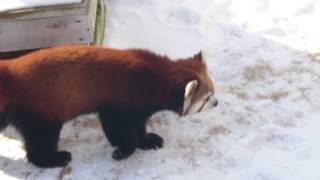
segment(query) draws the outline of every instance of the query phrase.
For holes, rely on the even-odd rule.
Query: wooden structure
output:
[[[80,3],[61,5],[12,10],[13,11],[0,12],[0,53],[5,53],[17,51],[24,51],[55,46],[65,44],[93,44],[100,45],[102,42],[104,33],[105,13],[105,9],[104,0],[84,0]]]

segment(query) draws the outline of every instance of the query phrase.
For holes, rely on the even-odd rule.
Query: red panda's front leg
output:
[[[106,136],[112,145],[117,147],[112,156],[114,159],[119,160],[124,159],[130,156],[134,152],[137,147],[144,150],[161,148],[163,145],[163,139],[159,136],[155,134],[151,133],[146,133],[146,122],[149,116],[153,115],[153,110],[141,110],[137,109],[123,110],[125,109],[120,110],[112,108],[104,108],[99,111],[99,115],[100,121]]]
[[[117,147],[114,151],[112,155],[112,158],[116,160],[120,160],[128,158],[131,154],[133,154],[137,147],[139,142],[137,133],[135,129],[135,127],[133,123],[134,120],[125,112],[121,112],[115,109],[107,108],[109,109],[103,109],[99,111],[99,116],[101,125],[106,136],[112,146],[116,146]]]
[[[23,137],[27,155],[27,159],[36,166],[49,168],[66,166],[71,160],[71,153],[64,151],[58,151],[58,144],[60,131],[62,127],[62,123],[59,122],[49,121],[45,119],[42,119],[37,116],[30,113],[25,112],[21,111],[16,111],[10,115],[12,118],[12,123],[17,129]]]
[[[159,135],[152,133],[147,133],[146,130],[146,123],[148,119],[147,118],[140,121],[136,124],[136,130],[138,134],[139,138],[139,143],[138,148],[142,149],[143,150],[155,149],[162,148],[163,146],[163,140]]]

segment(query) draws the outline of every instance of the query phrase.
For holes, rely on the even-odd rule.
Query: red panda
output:
[[[60,130],[65,122],[80,115],[93,112],[97,112],[104,132],[111,145],[117,147],[111,156],[115,159],[119,160],[129,157],[137,148],[144,149],[155,149],[163,146],[163,140],[158,134],[147,133],[145,127],[148,117],[158,111],[166,109],[175,111],[183,115],[200,111],[203,106],[214,93],[214,88],[208,74],[206,65],[201,53],[189,58],[173,61],[165,56],[160,56],[148,51],[135,49],[121,50],[88,46],[62,46],[37,51],[12,60],[0,61],[0,130],[10,124],[14,126],[23,137],[28,160],[35,165],[41,167],[50,167],[65,166],[71,159],[71,153],[64,151],[59,151],[57,146]]]

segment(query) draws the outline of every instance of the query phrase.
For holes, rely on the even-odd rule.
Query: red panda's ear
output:
[[[202,51],[198,52],[195,56],[194,54],[194,59],[201,61],[204,65],[207,65],[207,58],[204,52],[205,51]]]
[[[201,60],[202,62],[202,52],[200,50],[198,53],[194,55],[194,58],[198,60]]]

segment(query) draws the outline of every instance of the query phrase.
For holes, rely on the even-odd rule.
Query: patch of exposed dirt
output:
[[[58,175],[58,180],[63,180],[70,179],[72,178],[68,178],[68,175],[70,175],[72,171],[72,168],[69,166],[67,166],[63,168],[62,169],[60,172],[59,177]]]
[[[86,128],[90,128],[95,129],[100,128],[100,124],[99,121],[83,121],[81,125],[82,127]]]
[[[263,80],[268,76],[273,74],[274,73],[272,67],[271,69],[270,65],[264,62],[263,62],[250,66],[245,67],[243,74],[244,77],[249,81],[256,81]]]
[[[309,54],[309,56],[312,61],[319,62],[320,64],[320,52],[315,53]]]
[[[227,90],[228,92],[236,95],[240,98],[244,100],[248,100],[249,98],[248,94],[244,91],[245,90],[240,88],[240,87],[231,86],[227,88]]]
[[[230,130],[226,128],[221,126],[216,126],[218,127],[213,127],[208,130],[208,133],[213,136],[222,135],[227,135],[231,133],[231,132]]]
[[[288,92],[273,92],[272,94],[268,95],[264,95],[258,94],[257,97],[259,99],[270,99],[275,102],[277,102],[282,98],[286,98],[288,96]]]

